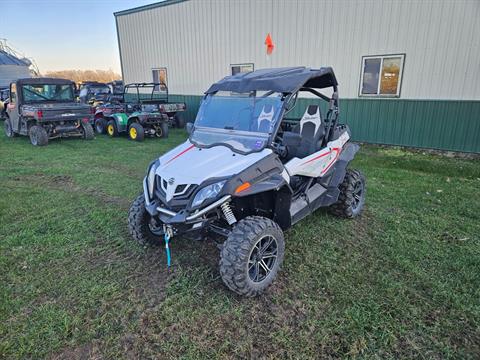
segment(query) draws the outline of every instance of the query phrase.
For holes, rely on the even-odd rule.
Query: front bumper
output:
[[[212,221],[204,216],[204,215],[219,207],[224,203],[230,200],[231,196],[227,195],[212,203],[200,209],[196,209],[194,212],[190,213],[187,210],[183,209],[177,212],[165,208],[161,203],[154,200],[150,200],[148,190],[147,182],[144,178],[143,186],[146,208],[147,212],[153,217],[157,218],[162,223],[173,227],[175,234],[201,230],[205,228]]]
[[[37,120],[41,123],[44,122],[56,123],[67,122],[90,122],[94,119],[92,114],[73,114],[75,115],[67,116],[45,116]]]

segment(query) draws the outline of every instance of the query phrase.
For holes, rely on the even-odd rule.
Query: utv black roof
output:
[[[66,85],[75,84],[72,80],[56,78],[41,77],[39,78],[27,78],[19,79],[15,82],[19,85],[39,85],[43,84],[62,85]]]
[[[335,91],[338,84],[334,73],[332,67],[323,67],[319,69],[313,69],[305,67],[287,67],[283,68],[262,69],[246,73],[240,73],[232,76],[228,76],[214,84],[206,91],[207,94],[219,91],[246,92],[258,90],[263,91],[273,91],[285,93],[293,93],[303,87],[320,89],[330,87],[334,87]]]
[[[103,82],[93,81],[84,81],[80,83],[80,85],[93,86],[107,86],[107,84]]]
[[[152,87],[160,85],[167,85],[163,83],[146,82],[142,82],[144,83],[129,83],[124,86],[127,87]]]

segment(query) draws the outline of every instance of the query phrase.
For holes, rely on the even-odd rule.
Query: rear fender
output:
[[[335,163],[333,167],[327,172],[326,176],[322,177],[320,181],[319,180],[320,184],[327,188],[334,188],[339,186],[343,181],[345,177],[346,172],[348,165],[354,158],[360,147],[359,144],[347,143],[344,147],[338,159]]]
[[[139,118],[136,116],[130,116],[129,118],[128,116],[127,124],[127,128],[133,123],[139,123]]]

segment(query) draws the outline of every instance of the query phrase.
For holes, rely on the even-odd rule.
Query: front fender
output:
[[[277,191],[284,186],[289,186],[281,175],[282,174],[276,174],[268,178],[252,184],[246,189],[234,195],[234,196],[243,197],[265,192],[273,190]]]
[[[110,114],[110,118],[113,118],[116,123],[118,131],[122,132],[126,130],[128,122],[128,118],[126,114],[124,113],[115,113],[111,115]]]

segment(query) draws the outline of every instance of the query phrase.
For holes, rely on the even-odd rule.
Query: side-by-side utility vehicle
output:
[[[236,293],[248,296],[258,295],[270,285],[276,276],[284,256],[285,245],[283,232],[321,207],[328,207],[334,215],[349,218],[359,215],[365,203],[365,179],[360,171],[347,168],[360,146],[350,142],[350,131],[347,125],[339,124],[339,116],[337,80],[331,67],[316,69],[295,67],[291,68],[265,69],[229,76],[212,85],[206,92],[199,109],[195,123],[187,128],[190,134],[188,140],[151,163],[143,183],[143,193],[137,197],[131,206],[128,218],[129,230],[134,239],[143,244],[165,242],[169,261],[169,243],[172,237],[183,236],[201,240],[211,233],[220,244],[220,274],[225,284]],[[288,114],[297,105],[297,99],[301,93],[308,93],[310,97],[301,101],[305,105],[297,119],[288,118]],[[325,88],[332,89],[329,96],[318,91]]]
[[[109,101],[111,94],[111,88],[105,83],[94,81],[84,81],[79,86],[79,92],[78,96],[81,103],[88,104],[95,108],[100,105]]]
[[[5,121],[5,133],[7,137],[13,137],[18,134],[29,136],[32,145],[37,146],[47,145],[49,140],[60,137],[79,137],[89,140],[94,138],[94,133],[90,123],[93,116],[90,106],[76,102],[74,96],[75,84],[71,80],[52,78],[30,78],[26,79],[20,79],[10,84],[10,97],[6,112],[7,117]]]
[[[184,127],[185,122],[181,114],[186,108],[185,103],[168,103],[168,89],[164,84],[156,83],[134,83],[124,86],[123,101],[113,101],[97,107],[95,114],[95,128],[98,133],[106,133],[113,137],[117,136],[122,133],[127,133],[131,140],[142,141],[145,136],[168,137],[169,125],[174,125],[178,127]]]

